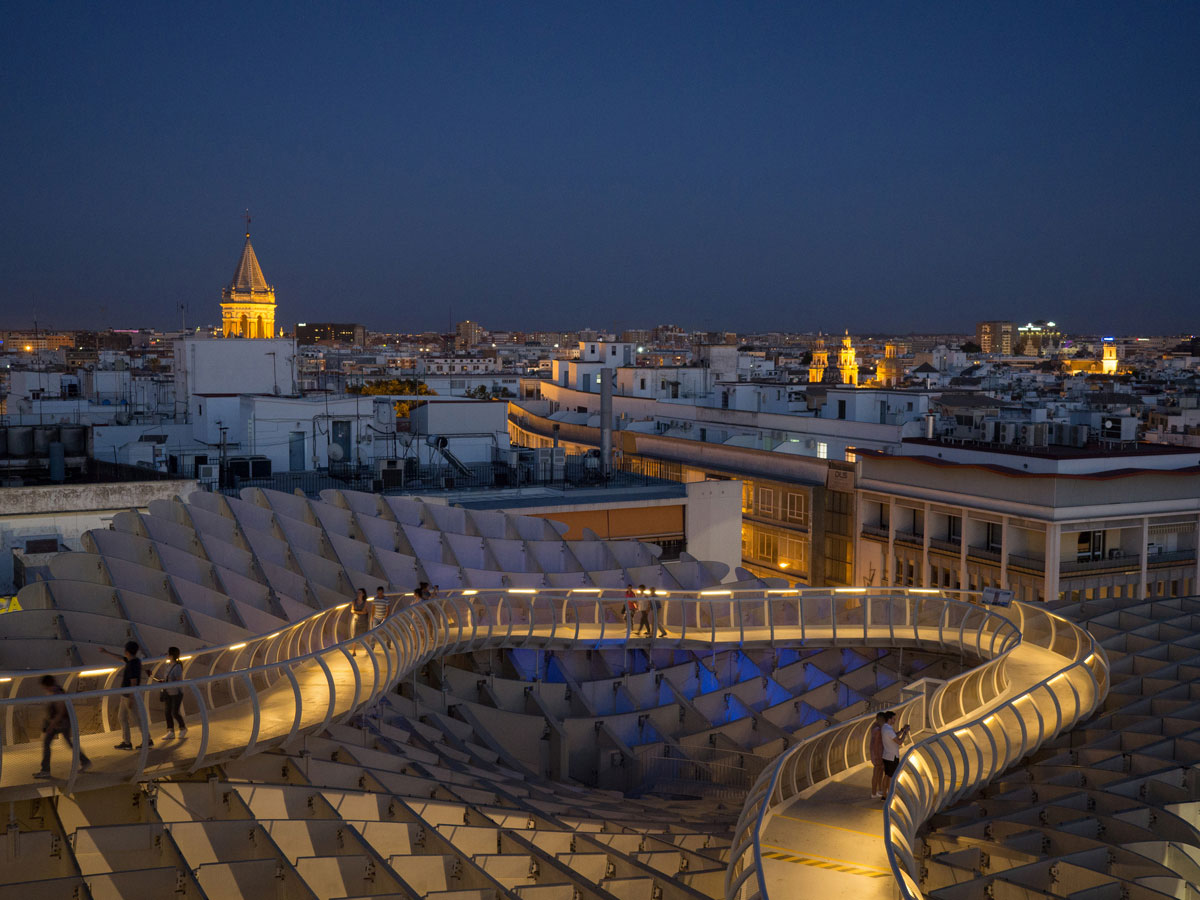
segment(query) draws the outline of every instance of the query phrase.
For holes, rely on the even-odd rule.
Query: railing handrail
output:
[[[1049,636],[1033,642],[1072,661],[1010,699],[996,705],[996,695],[983,705],[986,711],[964,724],[954,719],[943,721],[940,731],[909,748],[902,757],[885,802],[883,832],[888,861],[904,900],[920,900],[921,894],[911,874],[917,863],[911,850],[898,849],[897,841],[901,836],[910,845],[921,823],[947,803],[980,785],[1024,754],[1093,711],[1106,694],[1108,662],[1102,648],[1087,631],[1054,614],[1016,603],[1012,608],[1019,624],[1005,618],[1018,630],[1017,642],[1003,647],[1004,658],[1019,642],[1030,639],[1029,620],[1038,615],[1049,625]],[[756,876],[759,900],[767,896],[759,841],[771,807],[789,799],[797,792],[778,797],[779,780],[791,760],[799,756],[804,746],[851,730],[871,713],[823,731],[785,752],[762,774],[748,796],[737,826],[726,875],[726,898],[739,898],[748,879]],[[989,734],[993,754],[992,763],[969,779],[967,769],[971,759],[958,736],[997,720],[1007,711],[1012,711],[1021,730],[1020,752],[1013,758],[996,761],[997,741]],[[926,750],[937,766],[938,780],[932,787],[938,793],[924,792],[924,814],[907,816],[907,830],[895,822],[905,798],[898,795],[906,768]],[[1041,712],[1037,712],[1039,731],[1031,746],[1026,748],[1028,730],[1016,704],[1028,701],[1040,691],[1048,692],[1058,713],[1056,724],[1047,730]],[[1075,707],[1068,718],[1050,687],[1080,668],[1086,669],[1093,691],[1088,705],[1071,684]],[[945,756],[951,765],[948,783],[938,761],[929,748],[954,743],[962,751],[963,771],[959,773],[952,767],[956,757],[947,750]],[[1005,661],[999,656],[957,677],[963,680]],[[1057,650],[1060,638],[1069,634],[1073,642],[1070,654]],[[746,864],[746,853],[753,852],[752,864]],[[943,698],[948,691],[942,689],[934,696]],[[953,732],[945,729],[953,721]]]
[[[911,850],[901,852],[897,845],[898,836],[910,843],[923,822],[954,799],[979,786],[1006,769],[1028,752],[1071,727],[1095,709],[1102,702],[1107,691],[1108,662],[1105,652],[1088,631],[1044,610],[1037,610],[1052,626],[1049,644],[1052,650],[1058,637],[1055,628],[1059,621],[1073,630],[1077,645],[1072,661],[1014,697],[986,711],[968,723],[956,723],[954,731],[934,734],[913,745],[903,754],[885,800],[883,832],[888,861],[903,900],[922,900],[922,894],[913,876],[916,862]],[[928,815],[908,818],[908,832],[894,821],[903,805],[903,797],[898,798],[897,791],[901,784],[901,774],[923,750],[953,743],[963,752],[964,769],[959,778],[951,771],[952,784],[948,785],[938,764],[938,778],[925,802]],[[1027,749],[1024,719],[1017,710],[1017,705],[1081,668],[1086,671],[1093,690],[1091,705],[1086,708],[1072,685],[1076,706],[1068,722],[1056,697],[1050,691],[1059,719],[1050,730],[1043,727]],[[1010,710],[1021,724],[1022,738],[1018,753],[1011,759],[1006,755],[1002,762],[995,757],[999,746],[988,723],[998,719]],[[991,765],[969,778],[966,763],[972,761],[958,736],[981,728],[989,739],[993,753]],[[1015,608],[1019,611],[1022,625],[1033,610],[1020,603]],[[1104,688],[1096,670],[1104,671]],[[1044,726],[1044,719],[1038,711],[1038,726]],[[947,751],[946,757],[953,765],[954,757]]]
[[[289,741],[301,733],[348,717],[375,700],[436,653],[565,641],[582,647],[631,638],[631,617],[611,614],[626,601],[623,590],[466,590],[396,610],[380,626],[345,640],[338,633],[349,604],[340,604],[261,639],[247,659],[252,664],[168,683],[196,701],[201,728],[198,745],[188,746],[188,754],[153,761],[157,771],[196,767],[233,754],[242,756]],[[719,591],[718,597],[661,595],[665,625],[676,632],[670,639],[685,645],[739,644],[775,641],[781,628],[792,641],[798,628],[803,639],[840,643],[865,639],[872,626],[902,640],[935,643],[970,630],[994,647],[1008,645],[1014,626],[988,609],[922,595],[929,591],[892,590],[839,592],[816,589],[781,598],[763,591]],[[88,732],[112,732],[109,699],[120,695],[144,696],[163,685],[149,683],[128,687],[115,686],[58,695],[67,707],[73,746],[69,791],[79,771],[79,740],[83,728],[74,713],[88,708]],[[46,696],[16,696],[18,683],[0,703],[5,743],[0,746],[0,773],[9,754],[31,746],[27,720],[14,727],[15,712],[48,700]],[[237,733],[236,747],[217,719],[244,702],[250,704],[249,738]],[[304,665],[328,691],[317,710],[303,699],[296,675]],[[145,777],[149,748],[142,747],[135,771],[116,773],[121,781]],[[278,704],[271,732],[259,734],[263,703]],[[328,662],[350,665],[353,683],[338,685]],[[134,716],[145,735],[151,719],[146,703],[134,702]],[[354,649],[365,649],[366,664],[351,659]],[[28,671],[18,676],[24,684],[43,673]],[[956,618],[946,614],[951,605],[968,611]],[[260,662],[254,657],[262,646],[268,647]],[[279,687],[284,693],[261,693]]]
[[[780,791],[780,780],[787,769],[806,749],[819,741],[833,743],[836,736],[850,733],[876,717],[876,711],[870,711],[847,721],[827,728],[787,749],[762,772],[749,793],[734,831],[734,842],[730,850],[725,883],[725,897],[729,900],[739,897],[742,887],[749,878],[754,877],[758,880],[758,898],[766,898],[766,887],[762,864],[760,835],[775,806],[790,799],[802,791],[793,784],[787,793]],[[1000,618],[1012,631],[997,650],[994,635],[986,650],[982,645],[984,630],[982,622],[976,631],[974,649],[982,656],[994,654],[981,665],[961,673],[944,685],[935,696],[942,697],[951,684],[979,677],[988,669],[998,669],[1021,641],[1020,630],[1009,619],[987,608],[988,617]],[[926,718],[931,713],[929,696],[922,694],[889,707],[903,716],[911,707],[921,703],[926,704]],[[743,860],[747,852],[753,852],[753,865],[744,865]],[[966,650],[970,645],[963,640],[961,628],[959,647]],[[846,769],[829,770],[826,779]],[[960,602],[947,599],[947,611],[950,604]],[[738,864],[743,863],[741,871],[736,871]]]
[[[859,595],[865,599],[890,596],[958,594],[978,599],[983,592],[962,590],[942,591],[933,589],[880,587],[871,589],[835,588],[708,589],[699,591],[679,589],[657,590],[655,595],[640,595],[627,599],[622,588],[529,588],[501,587],[472,589],[468,588],[442,590],[436,599],[468,598],[499,594],[560,597],[564,599],[575,594],[592,596],[604,600],[642,599],[712,601],[762,597]],[[342,604],[318,610],[303,618],[286,624],[270,633],[250,636],[218,645],[191,650],[181,655],[181,659],[192,661],[200,657],[242,650],[350,606],[350,600]],[[58,678],[95,672],[101,667],[95,665],[81,665],[68,667],[0,670],[0,685],[18,677],[25,678],[50,674]],[[139,656],[143,665],[164,663],[170,658],[164,654]],[[384,593],[391,600],[413,597],[413,591],[395,591]],[[55,612],[55,609],[25,608],[27,612]],[[106,675],[121,669],[119,665],[104,667]],[[374,595],[368,594],[367,601],[369,606]]]

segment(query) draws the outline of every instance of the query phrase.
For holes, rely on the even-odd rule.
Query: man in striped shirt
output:
[[[374,597],[372,600],[372,615],[370,627],[373,628],[383,623],[389,614],[390,608],[390,602],[385,595],[385,590],[383,586],[378,586]]]

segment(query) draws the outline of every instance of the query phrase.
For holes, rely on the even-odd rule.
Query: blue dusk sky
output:
[[[688,328],[735,330],[969,331],[982,318],[1049,318],[1074,332],[1161,333],[1195,330],[1200,269],[1200,2],[880,3],[149,3],[13,2],[0,11],[0,161],[0,328],[28,327],[177,326],[181,301],[191,324],[213,322],[242,245],[242,209],[251,208],[254,245],[279,302],[278,321],[359,321],[379,330],[446,329],[452,319],[472,318],[491,328],[645,327],[670,321]]]

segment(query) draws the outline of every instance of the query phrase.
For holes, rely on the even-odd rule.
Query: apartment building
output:
[[[772,449],[706,441],[698,429],[669,434],[654,434],[631,430],[620,431],[613,441],[618,449],[617,465],[623,470],[685,483],[724,481],[741,482],[741,566],[758,577],[781,577],[811,585],[849,586],[853,583],[854,523],[854,464],[788,451],[793,443],[773,444]],[[579,412],[537,413],[548,405],[529,401],[509,404],[509,436],[514,445],[533,448],[557,446],[574,455],[599,447],[600,430],[593,417]]]
[[[933,440],[905,440],[900,454],[860,453],[857,489],[859,531],[855,559],[855,583],[938,588],[1006,588],[1025,601],[1175,597],[1194,594],[1200,581],[1197,565],[1197,533],[1200,528],[1200,459],[1195,450],[1168,447],[1127,450],[1096,444],[1081,448],[980,449]]]

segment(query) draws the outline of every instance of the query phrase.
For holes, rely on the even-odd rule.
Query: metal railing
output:
[[[734,797],[741,799],[770,760],[747,753],[729,753],[728,756],[705,760],[681,756],[657,755],[638,755],[632,763],[631,783],[641,785],[652,784],[657,792],[672,787],[695,790],[700,793]]]
[[[1053,614],[1018,603],[1004,620],[1016,632],[988,662],[959,676],[929,694],[913,696],[895,707],[901,722],[923,722],[936,733],[907,750],[891,784],[884,810],[884,842],[892,871],[904,900],[921,899],[916,849],[917,831],[932,815],[982,785],[1022,757],[1096,710],[1108,691],[1108,663],[1103,651],[1086,631]],[[874,715],[868,714],[814,736],[781,755],[752,788],[735,831],[726,878],[727,900],[766,900],[766,890],[759,840],[770,817],[784,804],[830,777],[867,762],[869,733]],[[1007,685],[1007,656],[1021,641],[1054,653],[1065,665],[1034,685],[1012,685],[1016,696],[997,704]],[[976,719],[959,724],[972,710],[982,711]]]
[[[217,490],[229,496],[239,496],[243,489],[253,487],[291,492],[299,490],[309,497],[318,497],[321,491],[331,489],[356,490],[389,496],[416,493],[426,494],[453,491],[468,491],[526,487],[543,487],[562,490],[575,488],[598,489],[616,489],[636,487],[674,486],[678,480],[663,479],[652,472],[631,471],[627,468],[615,468],[607,478],[602,475],[595,457],[571,453],[560,466],[539,468],[533,465],[511,465],[507,461],[471,462],[458,469],[449,464],[417,465],[414,460],[398,459],[398,468],[379,470],[373,467],[353,464],[334,464],[325,469],[297,472],[278,472],[262,477],[246,477],[229,474]]]
[[[1065,560],[1061,562],[1059,571],[1063,574],[1072,573],[1089,572],[1095,570],[1130,569],[1140,569],[1140,554],[1134,553],[1125,554],[1117,551],[1111,551],[1114,555],[1088,560]]]
[[[185,712],[193,725],[186,742],[152,748],[144,746],[112,767],[107,759],[96,767],[111,781],[139,781],[178,771],[187,771],[292,743],[300,736],[350,718],[437,654],[496,648],[564,646],[585,649],[631,641],[634,622],[627,616],[625,592],[599,589],[545,590],[511,588],[503,590],[463,590],[394,611],[381,626],[348,638],[348,604],[321,611],[270,634],[185,655],[184,680],[170,684],[184,693]],[[941,646],[971,643],[982,656],[996,656],[1016,640],[1015,628],[995,613],[921,589],[837,589],[756,591],[712,590],[697,594],[659,593],[651,615],[663,620],[669,636],[654,639],[656,645],[772,644],[781,641],[819,646],[850,644]],[[72,746],[65,790],[73,791],[80,774],[80,741],[114,733],[123,696],[130,697],[129,715],[145,737],[163,720],[158,703],[149,703],[162,684],[119,687],[120,666],[0,672],[0,790],[31,783],[40,750],[41,706],[48,701],[38,684],[42,675],[53,675],[69,693],[54,698],[65,703]],[[147,681],[164,670],[165,658],[151,658],[142,663]]]
[[[966,723],[918,742],[905,753],[890,788],[884,809],[884,835],[888,860],[904,900],[919,900],[923,897],[916,849],[918,829],[933,815],[981,786],[1028,754],[1095,711],[1108,693],[1109,673],[1105,652],[1085,630],[1044,610],[1019,603],[1013,607],[1023,639],[1051,651],[1068,662],[1054,674],[1020,691],[1016,696]]]
[[[774,811],[806,790],[869,760],[870,729],[876,717],[873,711],[812,736],[786,751],[764,770],[747,797],[735,829],[725,881],[725,897],[741,900],[763,900],[766,896],[759,838]],[[960,627],[939,627],[942,648],[957,650],[981,658],[986,662],[943,683],[925,679],[905,689],[909,696],[893,707],[901,723],[912,723],[915,731],[940,728],[976,705],[994,701],[1008,686],[1004,663],[1021,638],[1016,625],[995,611],[967,603],[942,600],[941,616],[948,623],[958,622]]]

